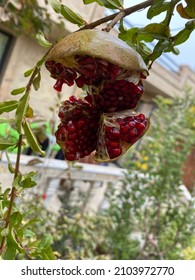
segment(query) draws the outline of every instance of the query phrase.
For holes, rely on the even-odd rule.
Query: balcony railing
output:
[[[77,163],[73,166],[69,167],[66,161],[58,160],[50,158],[45,158],[22,155],[20,162],[20,171],[23,173],[27,173],[31,171],[37,172],[36,181],[37,179],[37,186],[29,191],[28,196],[33,192],[37,192],[40,194],[44,194],[46,198],[45,203],[48,209],[55,211],[58,211],[61,203],[58,197],[59,194],[70,195],[70,199],[74,201],[78,201],[79,195],[82,191],[85,195],[85,199],[81,203],[80,207],[84,210],[97,211],[101,207],[108,184],[108,183],[112,183],[116,184],[123,178],[125,170],[123,169],[112,166],[106,166],[95,164]],[[13,176],[6,171],[7,159],[5,155],[3,154],[0,164],[1,171],[1,180],[5,188],[12,185]],[[16,154],[9,154],[10,159],[13,164],[16,162]]]

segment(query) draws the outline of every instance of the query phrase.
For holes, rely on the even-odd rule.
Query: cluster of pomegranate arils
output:
[[[69,35],[58,42],[50,51],[47,57],[45,65],[53,78],[57,80],[54,87],[60,93],[64,83],[71,87],[75,82],[77,86],[86,90],[86,95],[83,99],[72,96],[61,104],[59,111],[60,124],[55,134],[57,143],[59,144],[64,154],[66,160],[71,161],[79,160],[95,151],[94,159],[99,162],[106,162],[116,159],[123,154],[136,142],[142,137],[149,127],[149,119],[143,114],[137,113],[134,111],[139,102],[144,90],[142,81],[148,74],[147,68],[140,55],[121,40],[102,31],[92,30],[84,30]]]

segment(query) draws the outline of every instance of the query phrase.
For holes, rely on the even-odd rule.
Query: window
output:
[[[7,33],[3,31],[0,30],[0,79],[2,74],[2,73],[8,53],[10,48],[13,37]]]

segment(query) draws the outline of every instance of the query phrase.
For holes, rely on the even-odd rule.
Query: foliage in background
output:
[[[153,123],[156,128],[152,137],[148,139],[147,145],[141,154],[137,152],[135,165],[130,167],[131,171],[136,170],[142,172],[144,176],[140,177],[135,173],[134,177],[128,176],[120,193],[113,192],[110,198],[111,205],[108,212],[111,217],[111,226],[107,232],[107,215],[105,225],[102,219],[82,216],[78,223],[66,217],[59,223],[67,223],[67,231],[55,224],[56,230],[63,239],[71,240],[69,244],[77,244],[76,247],[71,247],[70,253],[76,258],[90,258],[97,255],[104,248],[103,255],[108,255],[114,258],[176,258],[179,254],[177,245],[183,248],[187,246],[195,227],[192,222],[193,211],[191,206],[179,201],[180,193],[178,186],[181,180],[181,167],[184,159],[191,146],[191,140],[195,139],[189,126],[192,117],[185,112],[192,102],[192,98],[186,98],[182,102],[178,100],[176,105],[177,110],[173,110],[173,101],[169,100],[168,104],[164,101],[158,104],[161,111],[161,118],[155,117]],[[35,153],[40,155],[44,154],[30,126],[30,121],[34,116],[33,109],[30,105],[30,93],[32,85],[37,92],[41,82],[41,68],[44,63],[45,56],[33,64],[36,65],[23,74],[28,80],[24,87],[15,89],[10,93],[17,98],[0,102],[0,114],[4,116],[0,118],[0,123],[10,123],[17,133],[17,139],[2,138],[0,142],[0,150],[5,151],[16,148],[17,152],[16,164],[13,166],[7,154],[8,168],[13,177],[13,184],[0,193],[0,255],[5,259],[14,259],[18,257],[30,259],[54,259],[55,257],[51,249],[52,237],[44,231],[39,233],[35,220],[26,212],[26,208],[19,208],[17,202],[24,194],[26,190],[36,186],[36,175],[33,171],[23,175],[20,170],[20,158],[23,145],[27,142]],[[186,7],[183,6],[179,0],[166,1],[160,0],[149,0],[124,10],[122,0],[83,0],[84,5],[94,2],[100,5],[113,10],[113,14],[92,23],[87,23],[84,18],[57,0],[49,0],[48,2],[59,16],[82,29],[94,28],[103,23],[108,23],[105,31],[110,31],[120,20],[119,31],[119,37],[137,50],[143,57],[149,69],[155,60],[165,52],[178,53],[175,47],[187,40],[195,27],[194,1],[186,1]],[[47,41],[44,36],[51,27],[50,17],[45,8],[39,6],[37,1],[0,1],[0,22],[20,33],[27,34],[37,33],[36,37],[39,44],[47,48],[51,48],[53,44]],[[145,7],[149,7],[147,18],[151,19],[160,14],[165,15],[163,21],[148,25],[142,28],[131,28],[127,30],[123,22],[123,18]],[[174,12],[178,12],[181,17],[186,19],[186,24],[176,35],[172,36],[171,31],[171,21]],[[140,249],[140,242],[129,236],[136,230],[143,232],[142,237],[144,241],[143,249]],[[101,248],[96,251],[96,244],[101,228],[104,228]],[[14,119],[6,119],[5,114],[11,112],[15,112]],[[152,50],[148,48],[147,42],[153,42],[155,46]],[[65,251],[59,254],[66,258],[69,254]],[[37,215],[36,208],[27,202],[34,209],[33,213]],[[87,245],[85,251],[80,249]],[[133,186],[129,189],[129,183]],[[87,228],[84,228],[87,220]],[[29,230],[33,225],[33,231]],[[96,229],[97,235],[93,235]],[[167,231],[163,230],[166,225]],[[153,207],[145,207],[149,205]],[[83,231],[83,235],[79,234]]]
[[[40,238],[48,231],[53,235],[52,247],[56,255],[62,259],[179,259],[194,259],[195,245],[194,241],[195,231],[195,203],[193,195],[188,193],[186,189],[181,187],[182,181],[183,165],[194,144],[195,136],[195,127],[193,119],[189,119],[190,111],[194,108],[195,102],[192,94],[188,93],[181,98],[169,99],[157,98],[155,103],[157,107],[153,114],[155,122],[143,143],[140,150],[135,152],[136,160],[132,160],[131,152],[127,157],[127,173],[124,180],[118,186],[114,184],[109,187],[106,198],[108,207],[95,215],[85,213],[78,207],[72,206],[65,193],[62,198],[62,206],[58,217],[37,206],[37,201],[25,202],[33,209],[32,204],[36,205],[35,216],[40,214],[45,222],[37,225],[36,231]]]
[[[128,166],[126,166],[129,171],[120,190],[112,189],[111,196],[111,205],[107,212],[114,217],[115,231],[110,234],[116,258],[123,254],[127,259],[131,257],[131,251],[125,244],[131,244],[129,240],[128,232],[141,233],[140,237],[142,241],[139,250],[134,250],[134,258],[149,259],[178,259],[182,258],[182,249],[190,246],[192,238],[195,236],[195,223],[194,198],[188,199],[180,186],[182,186],[183,164],[194,146],[195,140],[195,128],[194,121],[190,113],[190,109],[194,107],[195,101],[193,95],[188,93],[180,98],[168,99],[164,99],[160,97],[156,99],[156,104],[158,108],[154,111],[152,118],[152,125],[139,150],[135,151],[133,162],[131,151],[127,157]],[[123,246],[118,246],[118,239],[122,242]],[[132,242],[132,249],[135,246]]]
[[[33,35],[35,36],[37,32],[43,31],[46,35],[51,29],[52,23],[51,16],[48,12],[48,1],[44,0],[44,6],[40,6],[39,1],[37,0],[22,0],[18,1],[0,1],[0,23],[5,27],[10,29],[19,35],[24,32],[27,35]],[[58,25],[62,23],[61,18],[57,18]]]

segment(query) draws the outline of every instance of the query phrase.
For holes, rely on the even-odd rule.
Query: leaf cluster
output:
[[[32,130],[30,124],[28,120],[33,118],[34,115],[33,110],[29,103],[30,101],[30,89],[32,84],[35,90],[37,90],[40,88],[41,76],[40,70],[42,65],[44,61],[44,58],[39,61],[34,68],[30,69],[24,73],[24,77],[30,77],[29,81],[25,87],[15,89],[10,93],[14,96],[23,95],[17,100],[11,100],[5,101],[0,103],[0,115],[3,115],[9,112],[15,112],[15,117],[10,120],[4,117],[0,118],[0,125],[2,126],[3,124],[10,123],[11,129],[15,131],[15,136],[14,141],[9,139],[11,138],[5,136],[0,138],[0,150],[5,150],[8,148],[14,148],[18,146],[18,135],[25,135],[26,140],[33,151],[37,154],[44,156],[45,153],[41,149],[40,145],[37,140],[37,139]]]
[[[180,0],[168,1],[159,0],[155,0],[148,10],[147,14],[147,18],[151,20],[157,16],[164,15],[164,18],[161,22],[151,23],[142,28],[135,27],[128,29],[126,29],[122,19],[120,23],[119,28],[119,38],[125,41],[129,45],[138,51],[141,55],[145,61],[147,65],[151,66],[156,59],[160,57],[164,53],[171,52],[176,55],[180,53],[176,47],[181,44],[188,40],[191,34],[195,30],[195,26],[194,1],[186,1],[187,5],[184,9],[182,4]],[[171,21],[174,13],[178,13],[182,18],[188,19],[183,28],[176,35],[172,35],[171,25]],[[188,17],[186,17],[186,9],[188,12]]]
[[[31,230],[32,228],[38,230],[38,227],[43,221],[34,216],[35,210],[35,205],[30,207],[26,207],[23,210],[18,201],[13,203],[12,212],[9,218],[9,223],[7,223],[7,219],[9,208],[10,203],[9,198],[11,190],[8,187],[3,193],[0,189],[0,244],[3,238],[6,238],[6,246],[1,255],[3,259],[7,260],[18,259],[56,259],[51,248],[52,238],[51,234],[45,233],[39,238],[38,231]],[[15,190],[18,194],[18,200],[19,198],[19,193],[26,188],[30,188],[35,187],[36,183],[34,179],[35,173],[31,171],[30,173],[18,176],[13,182]],[[34,200],[34,203],[41,199],[37,196]]]
[[[30,35],[28,34],[34,35],[38,32],[41,31],[47,33],[50,31],[52,22],[51,17],[47,10],[47,6],[45,7],[40,5],[39,1],[35,0],[29,1],[30,0],[26,0],[24,1],[6,1],[6,5],[2,5],[2,12],[3,16],[2,17],[1,24],[9,28],[17,34],[21,34],[21,32]],[[47,4],[47,0],[44,0],[45,5]]]

